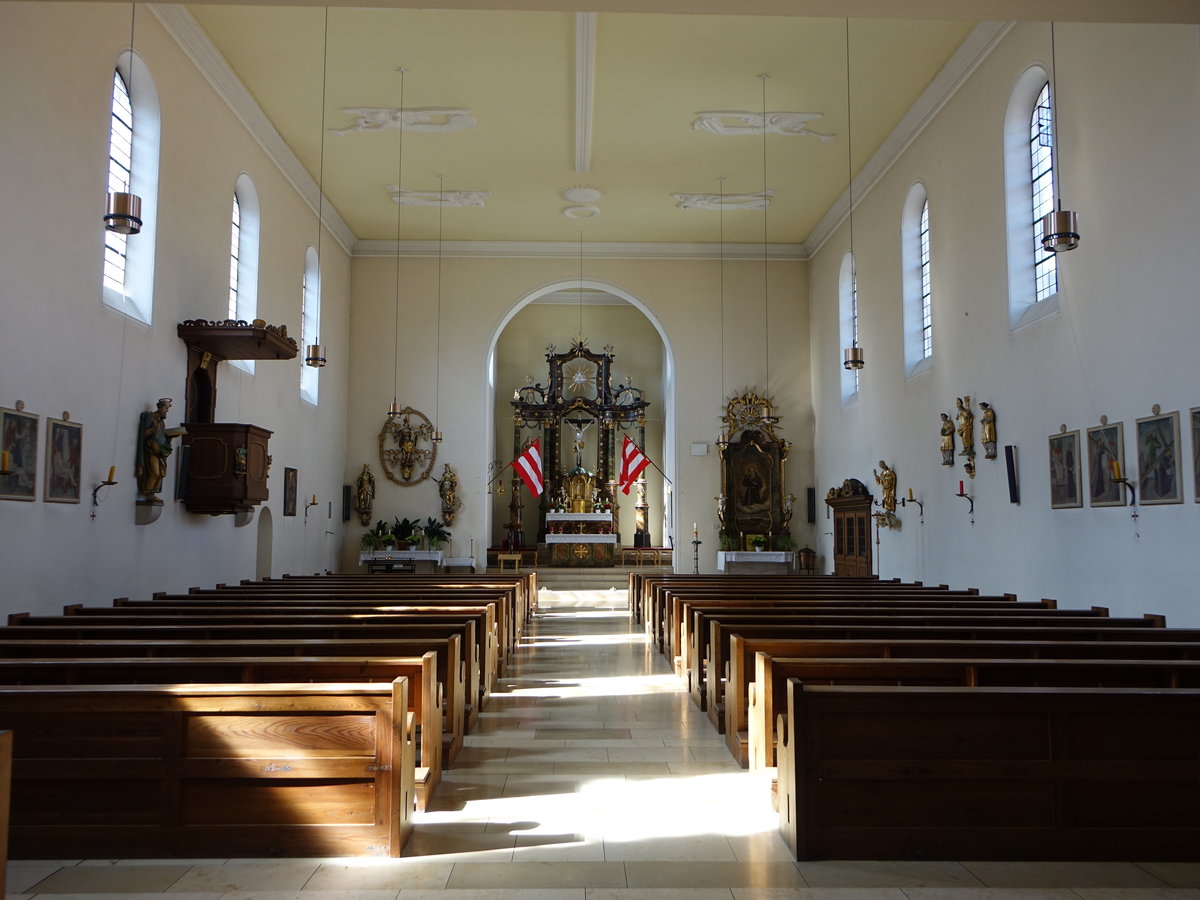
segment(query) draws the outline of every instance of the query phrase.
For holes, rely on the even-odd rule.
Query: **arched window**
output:
[[[301,348],[302,354],[308,345],[319,343],[321,292],[320,276],[317,253],[311,245],[305,252],[301,296],[301,327],[302,335]],[[314,405],[318,404],[319,369],[306,365],[301,365],[300,395],[303,400]]]
[[[841,348],[849,347],[858,343],[859,332],[858,323],[858,307],[855,262],[852,253],[846,253],[843,259],[839,275],[839,303]],[[859,370],[848,370],[843,368],[841,380],[842,405],[845,406],[857,400],[860,385]],[[842,355],[840,347],[838,354],[839,361]]]
[[[1005,121],[1004,140],[1006,207],[1009,280],[1009,329],[1020,328],[1056,311],[1058,307],[1059,273],[1055,256],[1041,247],[1041,218],[1053,209],[1054,190],[1052,104],[1048,77],[1044,68],[1036,65],[1027,70],[1018,81],[1011,97]]]
[[[104,247],[101,279],[102,299],[105,304],[147,324],[152,321],[160,128],[157,92],[149,71],[139,57],[126,51],[118,60],[113,72],[110,115],[110,135],[107,168],[107,191],[135,193],[141,200],[142,227],[139,233],[130,236],[104,229]]]
[[[915,375],[931,367],[933,349],[931,270],[929,219],[929,204],[925,186],[918,181],[910,190],[902,210],[901,231],[902,286],[905,365],[907,376]]]
[[[260,233],[259,208],[256,191],[250,177],[244,173],[236,180],[232,204],[229,275],[229,297],[227,318],[251,322],[257,317],[257,299]],[[250,374],[255,370],[253,360],[230,360],[230,364]]]

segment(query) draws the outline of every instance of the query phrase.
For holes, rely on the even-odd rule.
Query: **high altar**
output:
[[[612,566],[620,539],[618,491],[618,433],[632,431],[639,447],[645,446],[645,411],[648,405],[641,389],[629,384],[612,385],[613,347],[605,346],[599,354],[588,349],[585,338],[578,336],[566,353],[556,353],[554,345],[547,347],[548,381],[545,386],[528,376],[526,385],[513,391],[515,458],[534,440],[525,436],[527,428],[540,435],[544,489],[537,506],[538,564],[557,566]],[[510,546],[521,546],[523,531],[523,495],[514,472],[508,531]],[[648,511],[644,479],[638,479],[634,545],[649,546]],[[569,452],[563,450],[569,439]]]

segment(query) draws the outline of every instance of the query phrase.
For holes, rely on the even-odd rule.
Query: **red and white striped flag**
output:
[[[642,471],[650,464],[650,460],[646,457],[638,446],[626,435],[623,440],[622,451],[622,464],[619,479],[619,485],[624,494],[628,494],[631,487],[635,482]]]
[[[543,485],[542,463],[540,453],[540,439],[534,441],[513,461],[512,465],[521,477],[533,496],[537,497],[542,493]]]

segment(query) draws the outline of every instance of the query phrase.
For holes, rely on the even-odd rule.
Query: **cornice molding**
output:
[[[953,96],[1014,26],[1014,21],[980,22],[933,80],[910,110],[852,181],[856,207],[879,181],[940,110]],[[847,188],[804,241],[806,257],[814,256],[848,216],[850,192]]]
[[[176,4],[151,4],[150,8],[163,26],[273,162],[315,215],[321,207],[324,225],[342,248],[349,254],[355,245],[356,237],[326,197],[320,203],[318,186],[236,74],[184,5]]]
[[[763,244],[725,244],[723,250],[718,243],[585,242],[581,248],[584,259],[719,259],[723,256],[725,260],[763,260]],[[457,258],[563,258],[579,260],[581,252],[580,242],[492,241],[445,241],[442,246],[442,256]],[[354,244],[353,255],[357,258],[381,257],[394,259],[397,255],[397,241],[365,240]],[[803,261],[808,258],[801,244],[767,244],[765,253],[768,260]],[[401,241],[398,254],[403,258],[438,257],[437,241]]]
[[[595,64],[596,12],[578,12],[576,16],[575,83],[575,111],[576,117],[575,140],[575,172],[587,173],[590,169],[592,137]]]

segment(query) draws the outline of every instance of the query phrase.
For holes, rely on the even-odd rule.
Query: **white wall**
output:
[[[1067,207],[1080,212],[1080,249],[1059,257],[1064,302],[1058,314],[1015,333],[1008,331],[1002,127],[1012,85],[1030,64],[1049,66],[1049,27],[1041,23],[1016,26],[856,208],[854,241],[858,267],[861,341],[867,357],[859,403],[843,410],[838,393],[837,275],[850,238],[844,224],[810,262],[816,470],[820,493],[852,476],[874,487],[871,471],[882,458],[897,469],[901,497],[911,488],[926,503],[923,528],[915,508],[899,511],[903,528],[884,532],[877,550],[880,575],[1017,593],[1024,599],[1055,597],[1065,606],[1108,605],[1116,613],[1162,612],[1173,625],[1200,625],[1194,577],[1186,568],[1200,533],[1191,465],[1197,454],[1186,425],[1189,408],[1200,405],[1194,342],[1200,321],[1195,289],[1200,280],[1200,44],[1195,26],[1057,25],[1061,191]],[[1125,423],[1127,469],[1135,469],[1134,420],[1151,414],[1152,405],[1182,412],[1183,505],[1139,507],[1136,526],[1127,507],[1050,510],[1047,438],[1063,424],[1084,434],[1104,416]],[[935,356],[932,371],[906,381],[903,366],[899,225],[904,196],[917,178],[926,183],[930,200]],[[939,411],[953,413],[956,395],[995,405],[1001,459],[985,460],[977,442],[977,478],[966,479],[960,462],[944,469],[938,450]],[[1021,503],[1010,505],[1002,456],[1007,443],[1020,449]],[[953,496],[962,478],[975,496],[975,525],[969,525],[967,502]],[[823,534],[819,548],[828,571],[832,537]]]
[[[511,428],[498,446],[492,412],[513,390],[512,383],[490,385],[489,355],[497,335],[520,303],[543,288],[578,276],[577,261],[562,259],[444,258],[442,276],[442,351],[440,357],[440,425],[445,437],[436,466],[449,461],[459,474],[465,504],[454,530],[456,554],[468,550],[471,537],[480,555],[491,533],[492,498],[484,493],[487,463],[493,459],[511,460]],[[720,298],[717,260],[643,259],[587,259],[587,280],[638,300],[661,327],[674,360],[674,449],[667,443],[660,465],[674,478],[677,520],[688,533],[692,522],[701,523],[702,570],[715,570],[717,523],[713,499],[719,490],[719,461],[714,447],[707,456],[690,456],[691,442],[711,442],[719,430],[722,407]],[[351,328],[352,360],[346,480],[351,480],[368,461],[377,479],[376,517],[435,515],[438,509],[435,485],[399,486],[380,476],[378,438],[393,391],[393,365],[398,365],[400,406],[412,406],[432,418],[435,399],[436,259],[401,259],[399,345],[396,357],[396,260],[356,256],[353,263]],[[726,262],[724,394],[752,384],[762,387],[766,372],[764,344],[770,334],[770,391],[776,398],[784,435],[797,444],[788,467],[788,488],[797,493],[811,482],[811,423],[807,323],[806,263],[774,260],[770,265],[768,330],[763,317],[762,262]],[[540,352],[519,369],[545,380],[544,345],[567,346],[578,325],[566,333],[553,327],[529,339]],[[356,565],[360,528],[351,528],[343,548],[342,566]],[[800,517],[792,522],[800,543],[808,540]],[[676,546],[690,542],[690,534],[676,533]],[[678,553],[677,567],[691,564]]]
[[[175,398],[172,425],[184,414],[185,348],[174,329],[185,318],[224,319],[228,294],[229,217],[235,180],[246,172],[257,187],[262,222],[258,315],[300,337],[300,284],[305,248],[317,238],[316,217],[151,14],[139,12],[135,48],[155,78],[162,120],[154,313],[150,328],[101,305],[99,285],[112,67],[129,40],[129,5],[0,3],[0,154],[7,214],[0,219],[3,322],[0,326],[0,407],[24,401],[27,411],[42,416],[36,502],[0,501],[0,567],[5,573],[4,608],[53,612],[67,602],[106,603],[116,596],[138,596],[254,577],[257,526],[235,529],[232,517],[191,516],[172,497],[176,459],[170,461],[161,519],[150,526],[135,526],[133,462],[138,416],[160,397]],[[349,258],[326,231],[322,244],[324,283],[321,338],[329,349],[330,365],[322,371],[319,408],[299,402],[299,360],[257,363],[257,374],[249,377],[224,364],[219,367],[217,421],[249,422],[273,430],[270,486],[273,515],[273,572],[311,572],[331,566],[341,539],[340,505],[344,456]],[[77,505],[42,502],[46,419],[66,411],[83,426],[83,502]],[[283,467],[299,469],[299,495],[319,495],[319,515],[282,517]],[[112,464],[120,484],[105,490],[95,519],[90,519],[90,491]],[[332,498],[335,517],[325,517]]]

